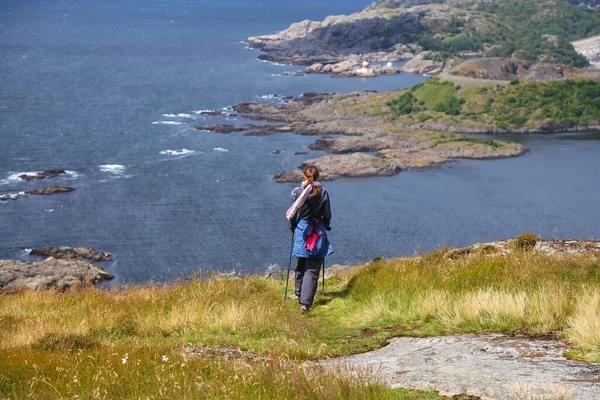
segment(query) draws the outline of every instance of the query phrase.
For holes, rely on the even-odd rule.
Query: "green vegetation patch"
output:
[[[462,51],[483,51],[487,49],[486,57],[514,57],[525,60],[535,60],[562,64],[574,67],[585,67],[589,64],[586,58],[576,52],[570,41],[600,34],[600,13],[593,9],[584,8],[565,0],[557,0],[549,2],[538,0],[504,0],[492,2],[477,2],[477,8],[471,7],[471,11],[455,15],[446,25],[434,30],[424,27],[418,36],[417,43],[425,49],[456,54]]]
[[[433,78],[402,93],[396,98],[387,103],[391,110],[394,118],[415,118],[421,122],[433,118],[448,118],[456,116],[459,124],[477,123],[504,129],[527,128],[540,131],[585,127],[600,124],[600,82],[592,80],[562,80],[522,83],[517,80],[509,85],[492,85],[484,87],[471,87],[463,89],[451,82]]]

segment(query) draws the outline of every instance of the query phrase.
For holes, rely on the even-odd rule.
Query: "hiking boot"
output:
[[[310,311],[310,307],[307,305],[302,304],[301,306],[301,310],[303,314],[305,314],[309,312]]]

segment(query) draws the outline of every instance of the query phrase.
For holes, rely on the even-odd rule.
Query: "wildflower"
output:
[[[181,368],[185,367],[186,364],[185,363],[181,363]]]
[[[76,400],[80,398],[79,397],[76,393],[75,395],[73,395],[72,399]]]
[[[126,364],[126,363],[128,359],[128,353],[126,353],[124,357],[122,359],[122,364]]]
[[[73,381],[73,383],[78,383],[78,380],[76,376],[74,376]]]
[[[162,356],[162,361],[165,362],[167,362],[169,358],[165,355]]]

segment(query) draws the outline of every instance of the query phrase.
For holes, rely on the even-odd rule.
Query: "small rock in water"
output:
[[[20,179],[26,181],[39,180],[44,179],[48,179],[56,177],[61,175],[66,174],[66,171],[61,169],[53,169],[51,170],[46,170],[42,172],[38,173],[34,175],[23,174],[19,176]]]
[[[59,186],[49,187],[33,190],[26,193],[33,195],[52,195],[60,193],[66,193],[70,192],[75,191],[75,189],[71,187],[68,186],[58,185]]]
[[[200,131],[207,131],[222,134],[228,134],[234,132],[240,132],[244,130],[244,128],[226,124],[220,124],[222,125],[206,126],[200,126],[193,128]]]
[[[112,255],[104,252],[82,247],[72,248],[54,248],[50,246],[45,246],[39,248],[33,249],[30,254],[45,257],[52,257],[56,259],[70,260],[77,259],[81,260],[86,259],[97,262],[106,261],[112,261]]]

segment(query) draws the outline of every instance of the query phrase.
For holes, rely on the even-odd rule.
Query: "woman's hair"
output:
[[[319,176],[319,170],[316,166],[312,165],[308,166],[304,169],[304,176],[307,183],[306,183],[305,187],[314,182],[318,180]],[[311,192],[311,197],[314,197],[319,194],[320,188],[318,187],[314,187]]]

